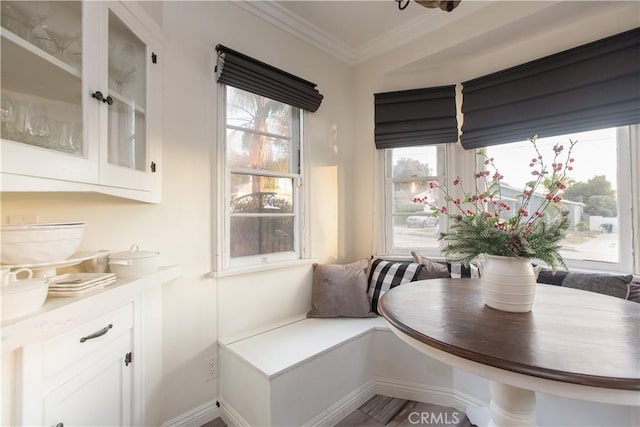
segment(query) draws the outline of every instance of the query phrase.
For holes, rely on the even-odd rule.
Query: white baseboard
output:
[[[199,427],[222,415],[222,411],[218,407],[216,398],[184,413],[170,420],[163,423],[161,427]]]
[[[376,394],[376,385],[373,380],[366,383],[352,392],[308,422],[303,425],[308,426],[331,426],[336,424],[349,414],[358,408]]]
[[[386,378],[376,377],[375,381],[376,389],[376,393],[386,396],[451,407],[466,413],[469,407],[486,407],[485,403],[471,396],[456,391],[449,387],[432,386],[420,383],[415,383]]]
[[[375,381],[369,381],[343,398],[308,422],[304,423],[304,426],[320,426],[335,425],[346,416],[358,408],[376,394]],[[221,417],[229,426],[238,427],[251,427],[249,423],[230,405],[222,399],[220,399],[222,413]]]
[[[235,427],[251,427],[249,423],[230,405],[223,399],[220,399],[221,409],[221,417],[228,426]]]
[[[408,382],[385,378],[376,377],[376,393],[382,395],[397,398],[429,403],[444,406],[454,407],[459,410],[465,410],[466,406],[457,401],[451,388],[426,385],[426,384]]]
[[[305,424],[305,426],[319,426],[334,425],[363,404],[375,395],[380,394],[386,396],[452,407],[468,414],[470,408],[477,408],[486,407],[486,403],[473,397],[446,387],[440,387],[376,377],[375,380],[370,381],[358,388]],[[162,427],[199,427],[220,416],[227,425],[235,427],[250,427],[249,423],[232,407],[223,399],[219,399],[221,407],[217,407],[215,399],[180,415],[162,424]]]

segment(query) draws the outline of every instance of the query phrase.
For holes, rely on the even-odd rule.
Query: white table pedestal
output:
[[[535,392],[508,385],[495,381],[490,381],[490,390],[491,398],[489,411],[491,419],[489,423],[489,427],[532,427],[536,425],[535,406],[536,401]]]

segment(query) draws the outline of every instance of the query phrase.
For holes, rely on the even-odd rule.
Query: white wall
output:
[[[212,231],[213,197],[215,162],[212,152],[216,139],[217,113],[216,106],[217,86],[214,80],[215,44],[220,43],[316,83],[325,100],[317,113],[306,115],[305,142],[309,161],[311,255],[320,260],[336,259],[338,243],[338,187],[343,180],[338,152],[351,142],[351,110],[350,69],[345,65],[266,23],[229,2],[153,2],[144,6],[163,27],[166,47],[161,63],[164,68],[163,173],[162,204],[151,205],[94,194],[32,193],[1,195],[3,223],[10,214],[38,214],[42,221],[83,219],[89,222],[81,249],[88,250],[100,249],[125,250],[134,242],[144,249],[159,250],[162,264],[181,264],[183,276],[164,287],[161,295],[152,296],[162,308],[162,354],[154,355],[154,363],[147,366],[148,425],[157,425],[219,396],[217,382],[206,382],[204,360],[215,352],[218,335],[218,304],[223,305],[230,321],[255,323],[265,319],[255,301],[266,289],[279,289],[260,302],[269,306],[268,316],[279,311],[279,304],[288,305],[283,311],[304,312],[310,300],[302,288],[310,286],[308,268],[289,270],[289,276],[272,273],[220,280],[220,286],[228,285],[223,294],[230,304],[217,300],[217,281],[202,277],[211,270],[212,242],[217,238]],[[286,285],[277,288],[275,281]]]

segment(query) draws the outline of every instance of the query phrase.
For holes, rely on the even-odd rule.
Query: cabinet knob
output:
[[[102,101],[104,97],[101,91],[97,91],[91,94],[91,96],[97,100],[100,101]]]
[[[110,96],[105,97],[107,98],[102,99],[103,102],[109,105],[112,105],[114,101],[112,97]]]

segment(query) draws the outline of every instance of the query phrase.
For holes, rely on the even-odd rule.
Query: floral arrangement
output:
[[[449,231],[440,235],[440,239],[447,242],[444,254],[448,260],[460,262],[467,265],[481,253],[501,256],[535,258],[543,261],[555,270],[558,265],[567,268],[559,252],[569,224],[568,212],[562,207],[562,193],[568,184],[567,172],[573,169],[574,159],[571,154],[576,142],[572,141],[566,151],[563,145],[556,144],[553,148],[553,161],[548,165],[544,160],[534,137],[530,140],[537,155],[528,164],[533,179],[525,184],[524,190],[512,200],[513,207],[503,199],[501,192],[501,181],[504,177],[499,172],[493,160],[482,151],[477,154],[482,157],[487,170],[475,172],[474,192],[467,192],[461,178],[455,178],[452,183],[463,196],[459,199],[452,196],[447,188],[433,182],[428,185],[442,192],[446,205],[438,206],[431,203],[426,196],[412,201],[429,205],[434,216],[445,215],[449,218]],[[534,197],[539,206],[534,206]]]

